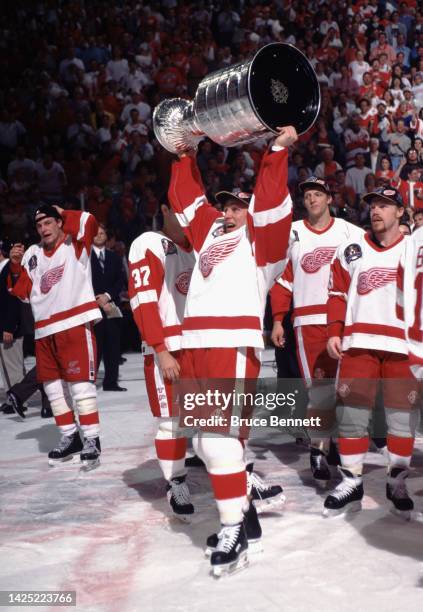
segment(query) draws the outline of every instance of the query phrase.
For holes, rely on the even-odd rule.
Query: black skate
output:
[[[253,463],[246,466],[247,474],[247,493],[254,501],[259,514],[263,512],[281,508],[286,499],[281,486],[279,485],[269,485],[253,471]]]
[[[356,476],[344,468],[338,468],[342,476],[342,480],[332,492],[325,498],[323,516],[327,517],[341,515],[347,512],[361,510],[361,501],[364,494],[361,476]]]
[[[205,465],[201,458],[197,455],[192,455],[194,456],[188,457],[185,460],[185,467],[205,467]]]
[[[174,514],[177,518],[184,522],[190,522],[190,518],[194,512],[194,508],[191,502],[189,489],[185,481],[186,475],[177,477],[169,481],[166,488],[168,500]]]
[[[214,577],[220,577],[242,569],[248,565],[248,542],[243,521],[233,526],[223,526],[218,535],[218,542],[215,550],[211,555],[210,561],[211,565],[211,572]]]
[[[317,483],[321,485],[326,485],[331,478],[331,474],[329,468],[326,456],[323,452],[316,448],[311,447],[310,452],[310,465],[312,474]]]
[[[78,431],[76,431],[70,435],[63,434],[59,442],[58,446],[48,453],[49,465],[53,466],[59,463],[70,460],[72,459],[74,454],[80,453],[83,449],[83,445]]]
[[[393,503],[392,512],[403,519],[409,521],[411,518],[411,512],[414,508],[413,500],[409,496],[405,480],[409,476],[409,471],[404,468],[392,467],[388,475],[388,480],[386,486],[386,498]]]
[[[28,410],[27,409],[23,404],[22,401],[13,393],[11,392],[7,394],[10,406],[12,407],[14,413],[15,413],[23,420],[26,418],[24,413]]]
[[[101,449],[99,437],[93,438],[85,438],[83,448],[80,455],[81,464],[81,469],[85,471],[89,471],[97,467],[100,463],[100,459]]]
[[[263,551],[261,538],[262,536],[262,530],[258,518],[257,512],[254,504],[250,502],[249,508],[244,514],[244,525],[248,542],[248,546],[249,554],[256,554]],[[218,545],[219,537],[216,533],[207,538],[205,554],[206,558],[209,558],[216,549]]]

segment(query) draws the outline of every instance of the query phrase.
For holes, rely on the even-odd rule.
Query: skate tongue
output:
[[[217,551],[226,552],[226,553],[230,552],[234,545],[234,544],[238,537],[241,526],[241,523],[234,525],[222,526],[222,528],[218,535],[218,544],[216,548]]]

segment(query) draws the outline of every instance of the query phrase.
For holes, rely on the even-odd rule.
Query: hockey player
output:
[[[13,271],[20,273],[11,293],[31,304],[35,322],[35,339],[37,378],[43,385],[52,408],[56,423],[62,435],[59,444],[48,455],[50,466],[69,459],[79,453],[83,469],[90,469],[99,464],[100,451],[99,426],[95,380],[96,366],[96,350],[92,324],[102,317],[94,296],[91,281],[90,252],[93,239],[97,232],[97,222],[93,216],[85,212],[66,210],[54,205],[39,206],[34,215],[34,220],[41,243],[29,247],[24,254],[23,245],[14,245],[11,254]],[[84,439],[82,443],[72,410],[65,400],[62,381],[69,383],[69,388],[79,414],[79,423]]]
[[[368,428],[370,411],[373,407],[380,378],[383,386],[385,412],[387,424],[388,474],[386,494],[394,509],[408,519],[414,504],[408,494],[405,481],[412,456],[418,412],[416,408],[417,386],[410,372],[403,323],[396,314],[396,282],[398,265],[407,239],[399,232],[399,225],[404,209],[399,193],[393,187],[385,187],[365,195],[363,199],[370,207],[371,231],[355,242],[345,243],[339,247],[332,265],[328,304],[328,352],[334,358],[341,360],[338,376],[338,401],[337,411],[342,481],[324,501],[325,515],[360,509],[363,495],[362,473],[364,459],[369,446]]]
[[[293,223],[291,231],[288,263],[283,274],[274,285],[271,291],[271,302],[274,321],[272,333],[272,340],[276,346],[283,347],[285,342],[282,321],[289,310],[292,298],[294,303],[293,322],[296,338],[297,354],[301,372],[309,391],[308,417],[319,416],[322,420],[320,432],[330,429],[335,405],[335,391],[333,385],[322,384],[322,379],[335,379],[338,361],[329,356],[326,349],[327,339],[327,304],[330,264],[339,245],[345,241],[354,241],[364,234],[363,230],[341,219],[331,217],[330,210],[332,199],[328,185],[323,179],[311,177],[299,185],[304,195],[304,205],[307,211],[307,218]],[[330,437],[319,435],[319,431],[314,431],[311,436],[310,463],[312,473],[317,482],[327,482],[330,478],[330,472],[326,458],[330,447]]]
[[[259,352],[263,348],[262,327],[266,295],[275,277],[283,271],[291,221],[291,200],[287,186],[287,147],[298,139],[294,127],[280,128],[272,149],[264,155],[253,196],[248,204],[233,196],[224,205],[224,216],[207,202],[200,176],[193,154],[181,154],[180,160],[173,163],[169,200],[195,252],[196,260],[186,303],[182,333],[181,376],[188,379],[232,379],[257,378],[260,369]],[[217,576],[247,564],[248,539],[244,526],[244,511],[253,512],[247,501],[247,477],[243,455],[243,446],[238,438],[216,433],[210,435],[200,430],[193,441],[196,452],[204,461],[210,477],[222,525],[211,560],[212,572]]]
[[[186,476],[185,459],[187,441],[178,425],[178,413],[172,403],[172,382],[179,378],[180,370],[179,360],[182,334],[182,323],[186,297],[194,264],[194,254],[173,212],[166,205],[162,205],[163,225],[161,232],[145,232],[132,243],[129,254],[129,296],[134,318],[145,346],[144,369],[147,392],[152,413],[158,420],[158,428],[155,441],[157,456],[163,475],[167,482],[167,491],[169,502],[174,513],[184,521],[194,512],[185,480]]]
[[[405,334],[408,347],[410,368],[415,377],[423,382],[423,228],[418,228],[406,242],[398,270],[397,286],[397,313],[399,318],[405,321]]]

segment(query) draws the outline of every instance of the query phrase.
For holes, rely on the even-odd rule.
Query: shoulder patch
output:
[[[163,250],[166,256],[169,255],[176,254],[177,250],[176,246],[172,241],[165,238],[162,238],[161,243],[162,241]]]
[[[295,242],[298,241],[299,243],[299,236],[297,231],[293,229],[292,232],[293,236],[292,240]]]
[[[37,257],[38,256],[34,255],[29,259],[28,264],[28,266],[30,271],[34,270],[37,266],[38,262],[37,261]]]
[[[347,246],[344,252],[345,259],[348,264],[355,260],[356,260],[362,257],[362,250],[359,244],[355,243],[354,243]]]

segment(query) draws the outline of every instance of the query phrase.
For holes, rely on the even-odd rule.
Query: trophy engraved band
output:
[[[306,57],[292,45],[281,43],[272,43],[261,48],[252,59],[211,73],[200,82],[193,101],[189,101],[181,98],[165,99],[154,109],[153,124],[156,137],[163,147],[173,153],[190,148],[194,148],[205,135],[218,144],[228,147],[249,143],[261,137],[277,133],[276,128],[285,125],[293,125],[299,134],[306,132],[315,122],[320,108],[320,89],[314,69]]]

